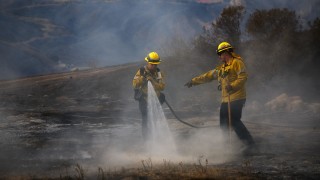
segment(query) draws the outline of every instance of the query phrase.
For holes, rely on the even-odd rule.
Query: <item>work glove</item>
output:
[[[145,76],[142,76],[142,86],[146,85],[148,81],[147,80]]]
[[[183,86],[187,86],[189,88],[193,86],[192,81],[192,80],[188,82]]]
[[[228,93],[232,91],[233,89],[231,85],[227,85],[225,88]]]
[[[153,77],[149,76],[148,76],[145,78],[149,81],[153,81],[155,79]]]

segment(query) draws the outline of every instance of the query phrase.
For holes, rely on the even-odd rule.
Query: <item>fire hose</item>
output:
[[[182,120],[178,117],[173,109],[167,101],[165,98],[164,102],[166,103],[169,108],[171,112],[178,121],[188,126],[195,128],[207,128],[210,126],[205,126],[201,127],[193,125]]]
[[[178,121],[188,126],[195,128],[207,128],[210,126],[205,126],[201,127],[193,125],[182,120],[180,120],[182,119],[178,117],[173,109],[170,104],[169,104],[163,94],[163,99],[164,101],[162,102],[165,102],[169,108],[171,112]]]

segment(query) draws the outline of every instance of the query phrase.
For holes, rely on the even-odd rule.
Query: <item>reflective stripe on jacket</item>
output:
[[[145,67],[144,68],[144,75],[146,76],[150,76],[154,79],[151,82],[156,92],[158,97],[159,97],[160,93],[160,91],[163,91],[165,87],[165,85],[163,77],[163,73],[159,71],[152,73]],[[148,86],[147,88],[147,83],[144,78],[139,69],[133,79],[133,88],[136,89],[141,89],[143,93],[145,98],[147,97],[147,92]]]
[[[233,89],[230,93],[230,101],[233,101],[241,99],[245,99],[246,97],[245,83],[247,79],[247,75],[245,66],[241,58],[242,57],[236,56],[228,63],[220,66],[201,75],[192,79],[192,85],[196,85],[209,82],[213,80],[218,80],[220,83],[222,91],[222,102],[228,102],[228,94],[225,88],[229,83],[231,85]]]

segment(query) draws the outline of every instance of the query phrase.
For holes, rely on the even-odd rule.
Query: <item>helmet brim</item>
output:
[[[150,62],[148,59],[148,57],[145,57],[145,61],[146,61],[150,64],[155,64],[156,65],[161,63],[161,60],[157,61]]]
[[[231,47],[227,47],[222,49],[216,50],[217,55],[219,55],[219,56],[224,52],[229,51],[227,52],[232,52],[233,50],[233,48]]]

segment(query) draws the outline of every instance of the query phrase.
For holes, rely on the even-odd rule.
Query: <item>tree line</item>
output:
[[[295,12],[285,8],[283,9],[276,8],[268,10],[255,10],[244,23],[245,8],[242,6],[231,6],[225,8],[217,19],[212,22],[209,26],[203,27],[203,32],[193,40],[193,50],[202,55],[208,57],[215,56],[215,49],[221,41],[228,41],[235,47],[235,51],[244,56],[248,68],[255,72],[261,74],[253,79],[260,82],[269,79],[271,74],[277,76],[292,74],[296,74],[307,77],[314,77],[319,74],[318,70],[320,66],[320,62],[319,58],[320,52],[320,19],[317,18],[312,21],[308,22],[307,27],[303,27],[300,18]]]

